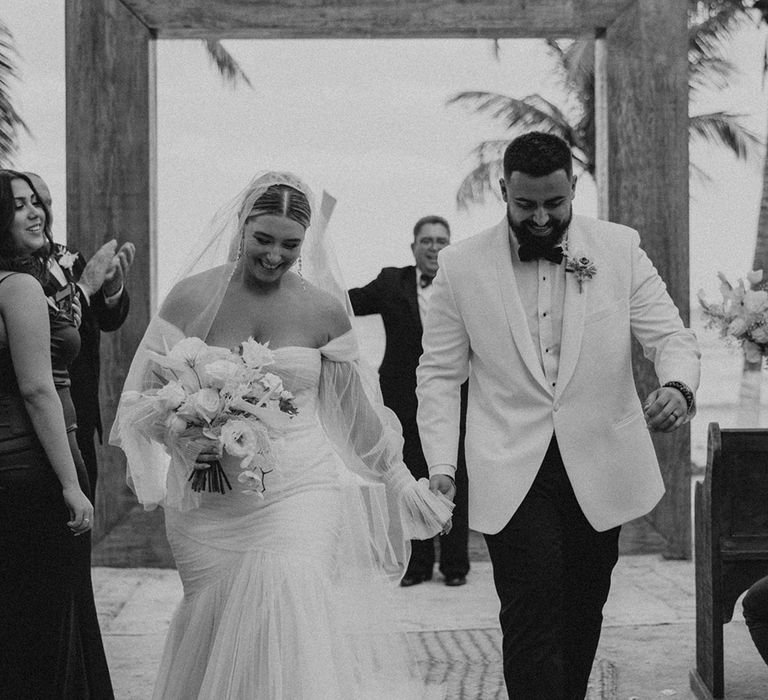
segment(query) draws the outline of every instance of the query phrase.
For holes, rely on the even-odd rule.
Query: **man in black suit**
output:
[[[422,351],[423,318],[426,312],[432,281],[438,269],[437,253],[451,242],[449,223],[439,215],[421,218],[414,226],[414,240],[411,247],[417,265],[400,268],[383,268],[377,278],[365,286],[348,291],[355,315],[381,314],[386,334],[385,354],[379,372],[383,401],[397,416],[402,426],[404,438],[404,461],[415,478],[429,478],[427,465],[423,454],[417,425],[416,370]],[[467,479],[463,445],[466,405],[466,384],[463,389],[460,438],[456,484],[457,488],[452,530],[440,537],[440,568],[447,585],[455,586],[465,584],[468,571]],[[412,540],[412,555],[401,585],[410,586],[431,579],[435,560],[434,540]]]
[[[135,254],[133,243],[124,243],[118,251],[116,241],[112,240],[102,246],[87,263],[81,252],[75,252],[76,257],[71,266],[72,276],[77,283],[82,309],[82,320],[79,329],[81,344],[80,352],[69,368],[71,384],[70,392],[76,412],[78,425],[76,437],[88,474],[91,491],[91,501],[95,504],[96,485],[98,472],[94,435],[102,440],[102,428],[99,399],[100,353],[100,332],[117,330],[123,323],[129,311],[129,297],[124,285]],[[27,173],[50,212],[52,200],[48,187],[39,175]]]

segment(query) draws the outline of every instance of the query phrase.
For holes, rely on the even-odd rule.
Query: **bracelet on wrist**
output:
[[[677,389],[683,396],[686,402],[687,412],[690,412],[694,404],[694,395],[690,388],[685,383],[678,381],[669,381],[662,386]]]

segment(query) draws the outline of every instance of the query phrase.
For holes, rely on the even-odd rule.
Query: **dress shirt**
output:
[[[429,302],[433,289],[432,284],[425,286],[420,285],[423,274],[416,266],[416,285],[419,311],[420,319],[423,327]]]
[[[557,379],[560,355],[566,280],[565,263],[556,264],[544,259],[522,262],[517,255],[519,244],[513,232],[509,231],[512,254],[512,263],[519,294],[526,316],[529,330],[539,361],[549,385],[554,389]]]

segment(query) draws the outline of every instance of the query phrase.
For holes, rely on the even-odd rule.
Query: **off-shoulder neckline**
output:
[[[353,338],[354,329],[350,328],[349,330],[340,335],[333,338],[323,345],[317,348],[309,346],[295,345],[287,345],[268,348],[273,352],[289,349],[295,349],[315,351],[319,352],[333,344],[349,338]],[[160,320],[176,329],[183,335],[183,332],[174,324],[161,317],[158,317]],[[210,345],[210,347],[224,347],[222,346],[218,346]]]

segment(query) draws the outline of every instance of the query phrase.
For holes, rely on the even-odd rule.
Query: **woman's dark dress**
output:
[[[36,436],[21,397],[8,348],[0,348],[0,695],[3,699],[68,700],[100,700],[114,698],[94,603],[90,565],[91,533],[75,537],[66,523],[70,518],[62,494],[61,485]],[[76,418],[70,397],[67,367],[79,350],[79,332],[66,318],[51,311],[51,354],[54,382],[63,407],[68,436],[81,488],[88,495],[87,474],[75,440]]]

